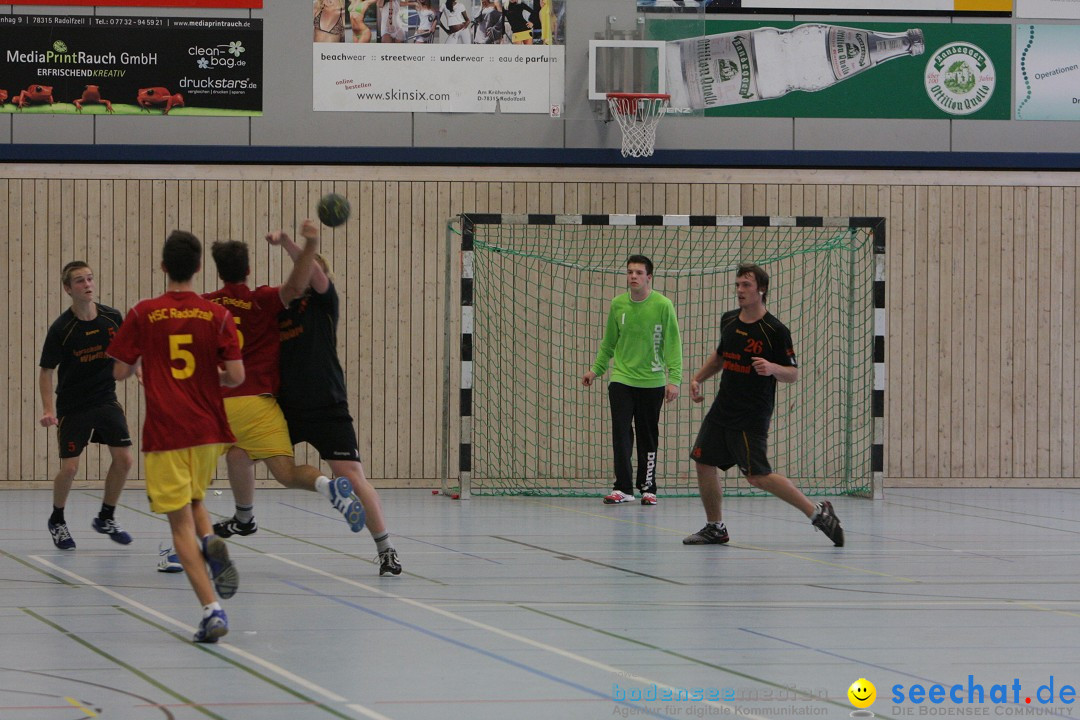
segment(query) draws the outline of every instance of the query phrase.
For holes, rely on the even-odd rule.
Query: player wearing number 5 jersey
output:
[[[682,541],[689,545],[728,543],[729,535],[721,517],[722,486],[717,468],[724,470],[737,465],[750,484],[782,499],[801,511],[838,546],[844,545],[843,531],[829,501],[814,504],[788,478],[773,471],[767,457],[767,435],[774,407],[777,382],[792,383],[798,379],[798,369],[790,331],[765,308],[769,286],[769,275],[757,265],[741,265],[737,268],[735,285],[738,308],[722,315],[720,344],[691,379],[690,392],[693,403],[703,402],[702,383],[722,370],[718,394],[702,425],[691,452],[691,458],[695,461],[700,493],[708,524]]]
[[[224,541],[213,535],[209,515],[202,504],[219,456],[235,439],[227,422],[220,386],[237,386],[244,381],[244,369],[234,320],[229,311],[200,297],[193,290],[192,276],[201,268],[202,245],[193,234],[173,230],[163,246],[161,268],[167,273],[167,293],[138,303],[130,311],[107,351],[115,359],[114,376],[118,381],[130,377],[141,362],[146,409],[142,438],[147,490],[152,511],[168,515],[174,548],[203,609],[203,618],[194,639],[198,642],[214,642],[228,631],[227,618],[214,596],[214,588],[223,599],[234,595],[239,580]]]

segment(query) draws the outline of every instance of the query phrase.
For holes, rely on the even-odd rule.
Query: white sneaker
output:
[[[631,494],[626,494],[618,490],[616,490],[602,499],[605,504],[615,504],[632,502],[635,497]]]
[[[178,556],[174,551],[172,547],[165,547],[159,543],[159,562],[157,568],[158,572],[171,573],[176,573],[183,572],[183,568],[179,560]]]

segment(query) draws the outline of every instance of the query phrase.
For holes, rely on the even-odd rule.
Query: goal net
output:
[[[613,477],[612,431],[606,387],[610,372],[587,389],[580,380],[595,360],[611,300],[626,290],[625,263],[629,254],[647,254],[655,265],[653,288],[673,301],[682,334],[684,370],[680,397],[662,409],[656,475],[661,496],[697,495],[697,484],[689,449],[718,387],[719,375],[704,384],[705,403],[692,404],[688,381],[718,344],[720,315],[736,307],[733,270],[742,262],[758,263],[771,275],[767,308],[790,328],[801,370],[798,383],[779,385],[769,440],[769,457],[776,471],[789,476],[807,495],[868,494],[881,451],[874,438],[874,414],[881,414],[881,394],[875,394],[875,359],[883,363],[882,309],[875,321],[875,307],[883,304],[883,230],[878,235],[874,218],[772,218],[660,216],[462,216],[462,388],[462,488],[475,494],[599,495],[611,489]],[[724,474],[725,494],[756,494],[734,468]]]

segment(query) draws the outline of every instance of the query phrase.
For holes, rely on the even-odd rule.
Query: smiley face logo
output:
[[[876,698],[876,688],[872,683],[864,678],[860,678],[849,687],[848,692],[848,696],[849,700],[854,707],[861,709],[867,708],[873,704]]]

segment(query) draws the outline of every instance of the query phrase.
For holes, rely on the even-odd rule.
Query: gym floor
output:
[[[215,646],[189,642],[201,611],[184,575],[156,573],[159,540],[168,542],[167,522],[150,513],[140,490],[126,492],[116,518],[136,539],[124,548],[89,530],[101,493],[74,490],[66,515],[78,548],[68,553],[54,549],[45,527],[51,493],[45,490],[0,491],[0,719],[163,718],[282,719],[335,717],[414,720],[430,718],[847,717],[855,710],[847,689],[862,678],[876,686],[876,700],[856,716],[968,715],[1073,717],[1080,714],[1068,689],[1080,686],[1078,556],[1080,549],[1080,490],[887,489],[885,499],[833,498],[846,532],[846,547],[836,548],[798,513],[775,498],[728,498],[724,515],[733,540],[726,546],[683,547],[680,538],[704,525],[698,499],[662,497],[657,507],[603,505],[599,499],[485,497],[458,502],[426,491],[382,491],[383,505],[406,572],[380,578],[369,532],[353,535],[321,495],[262,489],[257,496],[258,534],[228,541],[241,575],[240,592],[224,605],[232,632]],[[228,516],[233,507],[228,492],[208,500],[212,511]]]

